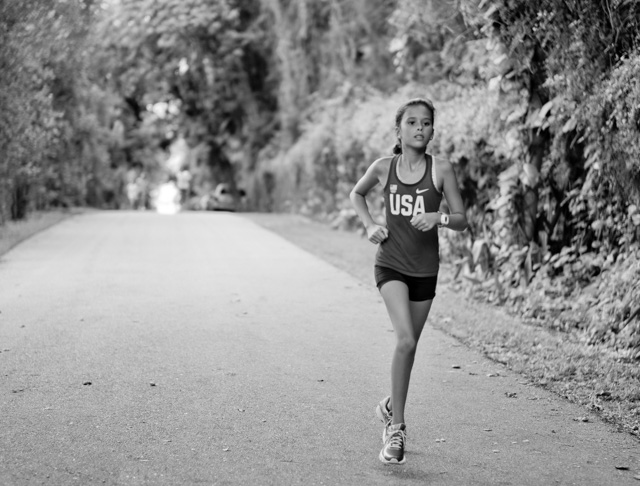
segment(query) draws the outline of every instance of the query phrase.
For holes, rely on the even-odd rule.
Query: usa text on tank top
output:
[[[389,237],[379,246],[375,264],[392,268],[402,273],[413,276],[432,276],[437,275],[439,267],[439,251],[437,227],[425,232],[419,230],[413,227],[410,222],[414,215],[422,213],[437,212],[440,206],[442,195],[435,186],[432,174],[434,162],[430,154],[425,154],[426,164],[424,175],[418,182],[409,184],[402,182],[398,176],[397,171],[399,156],[395,156],[391,162],[388,176],[384,191],[386,222],[389,233]]]

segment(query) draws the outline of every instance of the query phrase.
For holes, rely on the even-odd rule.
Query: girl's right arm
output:
[[[365,227],[369,241],[375,244],[382,243],[388,236],[388,229],[385,227],[376,223],[371,216],[366,200],[366,196],[373,187],[380,183],[380,173],[384,166],[383,159],[378,159],[371,165],[363,176],[356,184],[350,194],[350,199],[357,214]]]

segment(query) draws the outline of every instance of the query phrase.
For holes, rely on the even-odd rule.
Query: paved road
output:
[[[640,473],[638,442],[591,417],[589,422],[574,421],[586,412],[537,388],[522,383],[522,379],[475,354],[443,334],[428,327],[418,353],[407,412],[409,427],[408,465],[399,468],[378,463],[381,427],[372,413],[376,402],[386,393],[393,338],[378,292],[237,214],[193,213],[165,216],[144,212],[99,212],[75,217],[39,234],[12,250],[0,260],[0,485],[192,485],[317,485],[510,485],[613,485],[640,484],[633,476]]]

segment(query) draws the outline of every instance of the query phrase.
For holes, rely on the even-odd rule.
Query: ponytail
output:
[[[392,152],[394,155],[398,155],[402,154],[402,147],[400,143],[398,142],[397,141],[394,147],[393,146]]]

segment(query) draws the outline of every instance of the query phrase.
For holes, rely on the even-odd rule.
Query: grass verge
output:
[[[21,221],[10,221],[0,226],[0,256],[2,256],[15,246],[25,240],[37,233],[46,229],[75,214],[79,214],[81,210],[74,209],[70,210],[55,210],[30,213],[26,219]]]
[[[438,306],[429,318],[430,324],[525,377],[533,384],[547,389],[598,414],[605,420],[640,439],[640,369],[635,362],[625,360],[603,347],[588,345],[580,341],[576,335],[547,329],[526,323],[501,309],[475,300],[459,290],[451,268],[442,264],[439,280]],[[366,284],[373,285],[373,262],[375,247],[360,235],[352,232],[332,230],[329,226],[297,215],[282,215],[246,213],[245,217],[276,233],[309,252],[348,272]]]

